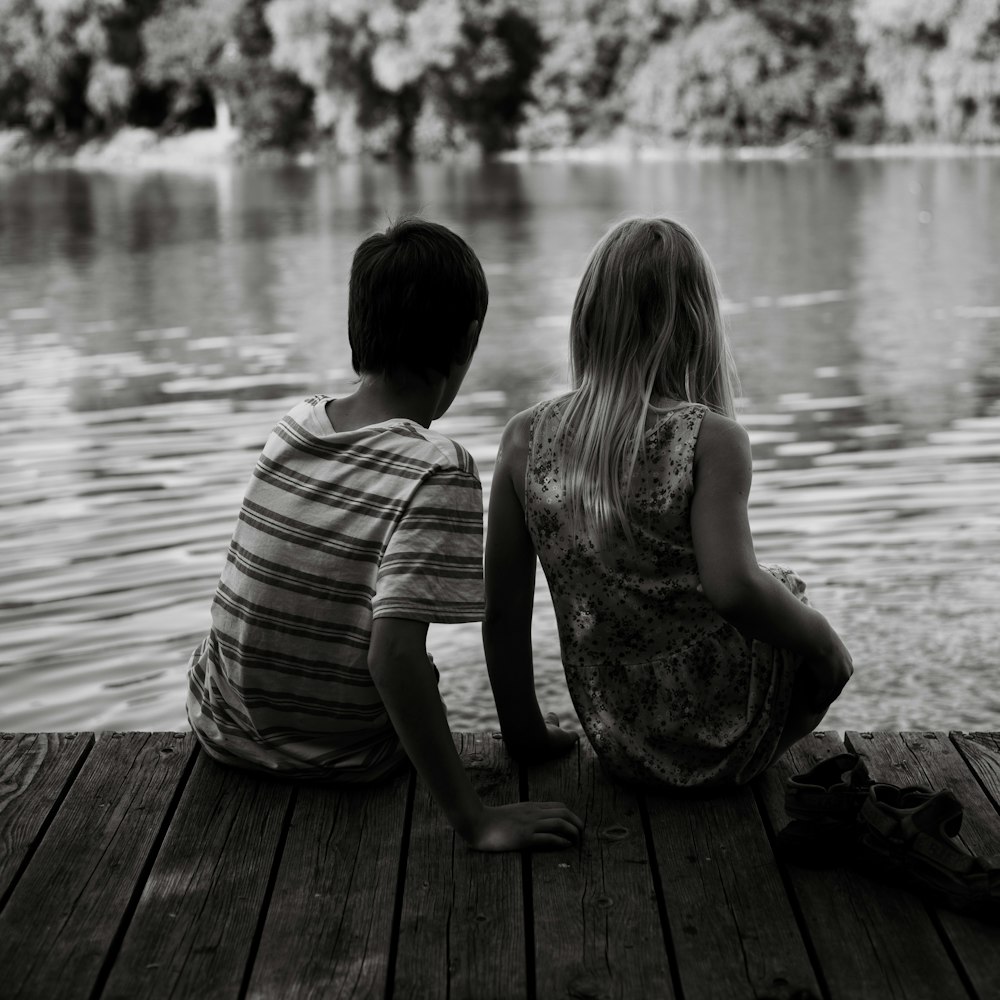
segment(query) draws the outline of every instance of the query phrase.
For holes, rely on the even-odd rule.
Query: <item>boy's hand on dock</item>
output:
[[[558,802],[524,802],[496,807],[484,807],[480,820],[472,829],[466,839],[473,849],[486,852],[499,852],[566,848],[576,843],[583,828],[583,821],[565,805]]]

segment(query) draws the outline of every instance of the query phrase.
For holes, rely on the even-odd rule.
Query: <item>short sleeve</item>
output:
[[[421,621],[446,623],[480,621],[484,615],[483,552],[483,510],[481,485],[475,472],[456,468],[433,473],[418,487],[389,539],[380,564],[372,604],[373,618],[394,617]]]

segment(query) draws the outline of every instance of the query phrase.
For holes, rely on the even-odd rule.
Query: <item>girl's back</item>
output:
[[[565,512],[562,476],[564,442],[558,431],[564,398],[541,403],[533,413],[525,490],[526,520],[556,606],[564,663],[575,664],[599,659],[624,664],[650,659],[669,649],[681,648],[726,624],[698,590],[698,576],[690,525],[694,453],[706,406],[685,403],[667,411],[659,411],[647,431],[628,494],[628,508],[634,533],[632,543],[620,534],[613,548],[603,549],[594,538],[577,536]]]
[[[690,520],[697,442],[708,408],[698,403],[654,411],[626,496],[634,539],[619,534],[609,547],[575,531],[565,500],[561,472],[566,439],[560,431],[560,416],[572,394],[539,404],[531,414],[525,481],[524,511],[529,534],[546,576],[555,610],[568,686],[581,723],[606,765],[622,779],[684,788],[744,782],[765,767],[777,745],[794,675],[794,656],[760,643],[751,643],[719,614],[700,590]],[[793,574],[773,570],[791,590],[802,587]]]

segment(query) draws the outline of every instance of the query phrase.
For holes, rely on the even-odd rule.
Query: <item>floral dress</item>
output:
[[[630,507],[635,544],[622,537],[612,551],[598,551],[591,539],[572,535],[563,501],[561,474],[563,441],[557,429],[563,397],[538,404],[532,415],[525,489],[526,521],[552,595],[568,687],[583,728],[606,768],[619,779],[640,784],[683,789],[745,784],[764,769],[773,758],[785,721],[800,656],[748,638],[724,620],[701,592],[690,526],[694,450],[707,407],[689,403],[665,412],[649,430],[633,476]],[[795,574],[777,567],[766,568],[805,604],[804,585]]]

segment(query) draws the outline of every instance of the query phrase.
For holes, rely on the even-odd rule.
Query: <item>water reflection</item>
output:
[[[832,727],[1000,727],[1000,699],[991,683],[1000,547],[995,497],[1000,486],[1000,306],[992,275],[1000,234],[985,210],[1000,194],[1000,164],[993,160],[866,163],[434,166],[224,171],[203,175],[103,175],[58,171],[0,175],[0,559],[1,684],[0,729],[173,728],[182,726],[185,655],[208,624],[208,606],[242,490],[262,439],[285,406],[311,391],[344,392],[351,381],[344,319],[349,258],[359,238],[395,215],[417,211],[457,227],[479,251],[490,283],[491,307],[479,353],[461,398],[440,426],[472,448],[488,488],[500,427],[513,412],[566,385],[566,324],[587,251],[610,222],[628,212],[664,211],[691,224],[717,263],[744,385],[744,416],[753,442],[756,472],[752,514],[761,559],[794,565],[851,644],[859,673],[829,720]],[[431,631],[454,725],[480,725],[494,719],[476,626]],[[550,608],[541,581],[536,639],[539,683],[551,706],[569,712]]]

